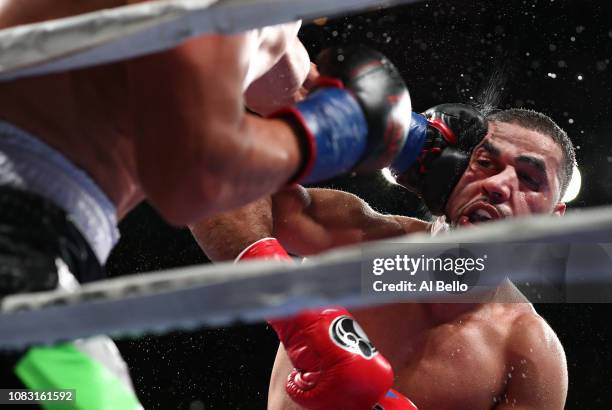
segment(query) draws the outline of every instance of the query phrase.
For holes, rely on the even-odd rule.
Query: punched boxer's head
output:
[[[562,216],[565,211],[565,204],[560,201],[571,179],[575,158],[574,148],[566,133],[548,117],[535,111],[520,109],[512,109],[493,113],[488,117],[489,123],[487,135],[472,153],[469,165],[451,194],[446,206],[446,219],[453,226],[467,226],[504,218],[524,216],[534,214],[552,214]]]

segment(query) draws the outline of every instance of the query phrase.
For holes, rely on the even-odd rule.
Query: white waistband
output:
[[[105,194],[87,174],[73,164],[62,154],[26,132],[8,123],[0,121],[0,184],[38,194],[50,200],[67,212],[69,218],[81,232],[88,242],[101,263],[104,264],[111,250],[119,239],[119,232],[117,228],[116,208]]]

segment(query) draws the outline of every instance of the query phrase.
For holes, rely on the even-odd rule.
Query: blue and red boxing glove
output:
[[[426,111],[424,115],[413,113],[409,93],[398,71],[384,55],[363,46],[327,48],[317,58],[318,69],[321,74],[317,89],[300,102],[277,112],[272,116],[289,121],[296,129],[302,143],[303,165],[292,182],[313,183],[353,171],[369,172],[389,166],[400,184],[420,195],[432,213],[438,215],[443,214],[449,196],[467,166],[472,151],[487,134],[487,123],[485,117],[473,107],[461,104],[442,104]]]
[[[474,107],[462,104],[441,104],[426,111],[423,115],[413,113],[409,135],[403,148],[389,168],[396,177],[398,183],[419,195],[434,216],[444,214],[447,202],[454,188],[467,168],[473,150],[481,142],[488,132],[488,125],[485,116]]]
[[[390,407],[393,399],[404,396],[395,393],[389,397],[389,389],[393,382],[393,372],[389,363],[375,348],[349,312],[342,308],[331,308],[322,310],[306,310],[290,318],[269,321],[277,333],[294,367],[287,380],[286,391],[292,400],[306,409],[337,409],[370,410],[377,407],[387,409],[417,409],[413,407]],[[237,261],[252,259],[290,260],[289,255],[275,238],[265,238],[249,246],[238,256]],[[406,398],[405,402],[412,404]]]
[[[352,171],[366,172],[381,169],[389,165],[404,145],[411,119],[411,105],[409,93],[398,71],[384,55],[363,46],[343,47],[325,49],[317,58],[318,69],[321,75],[316,89],[301,102],[276,112],[272,117],[282,118],[292,123],[302,137],[303,166],[293,182],[306,183],[317,182]]]

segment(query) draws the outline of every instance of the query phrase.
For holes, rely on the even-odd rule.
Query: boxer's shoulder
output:
[[[494,299],[494,303],[484,305],[491,322],[503,329],[507,341],[506,345],[509,353],[527,354],[535,351],[534,345],[549,351],[554,354],[558,351],[562,351],[562,347],[557,336],[548,324],[536,311],[533,306],[528,300],[512,283],[507,280],[499,287]],[[544,353],[540,350],[539,354]]]
[[[563,348],[558,337],[548,323],[532,309],[531,311],[524,311],[517,315],[512,322],[508,338],[507,349],[510,356],[519,357],[523,359],[532,359],[542,361],[547,357],[556,360],[564,360]]]
[[[503,394],[499,399],[531,408],[542,408],[559,409],[564,408],[568,387],[568,375],[566,357],[561,342],[548,323],[533,310],[517,316],[513,322],[510,330],[510,334],[506,342],[505,367],[506,371],[504,375],[506,387]]]

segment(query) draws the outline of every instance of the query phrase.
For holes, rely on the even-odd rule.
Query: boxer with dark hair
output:
[[[560,184],[560,199],[564,196],[570,182],[576,161],[575,149],[566,132],[560,127],[549,117],[541,113],[532,110],[520,109],[509,109],[497,111],[488,115],[488,120],[498,123],[505,123],[514,124],[530,130],[542,133],[550,137],[562,150],[562,163],[557,171]]]
[[[191,229],[201,246],[213,260],[232,259],[243,248],[263,237],[274,236],[290,254],[312,255],[334,247],[419,232],[439,233],[449,227],[457,229],[495,220],[537,214],[564,215],[565,205],[561,201],[575,158],[574,150],[566,134],[545,115],[525,110],[508,110],[489,117],[485,136],[463,163],[460,158],[454,163],[464,165],[446,195],[434,195],[438,200],[429,203],[442,210],[442,215],[433,223],[403,216],[385,215],[376,212],[357,196],[344,192],[326,189],[306,189],[297,185],[240,210],[200,222]],[[567,392],[567,368],[564,351],[556,335],[523,295],[510,282],[504,282],[486,303],[458,304],[391,304],[356,310],[351,312],[378,351],[387,359],[395,373],[393,388],[411,399],[421,409],[542,409],[563,410]],[[298,406],[288,387],[288,377],[301,369],[293,354],[281,343],[271,377],[268,409],[325,408],[325,403]],[[448,114],[455,111],[447,105],[438,115],[430,115],[426,126],[447,134],[449,128],[458,136],[471,131],[472,120],[453,125]],[[425,164],[433,164],[444,157],[438,149]],[[398,181],[409,180],[404,171],[399,173]],[[421,174],[412,187],[428,176]],[[437,181],[444,186],[449,183],[448,178]],[[354,388],[340,384],[339,390]],[[443,123],[432,124],[438,117]]]

